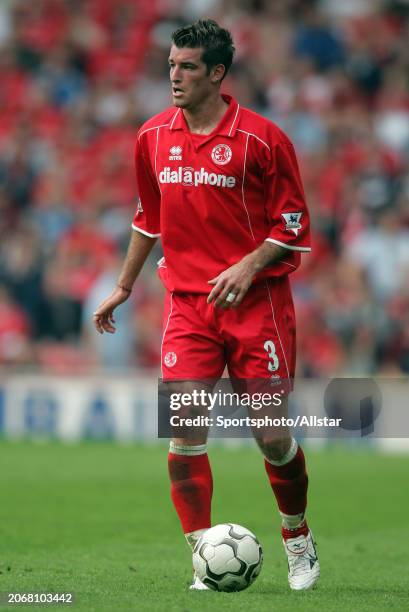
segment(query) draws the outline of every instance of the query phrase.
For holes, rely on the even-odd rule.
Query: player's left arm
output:
[[[265,241],[260,246],[237,263],[227,269],[208,283],[214,285],[208,297],[208,303],[214,301],[214,306],[220,306],[225,309],[229,307],[237,307],[242,301],[253,281],[255,275],[266,267],[278,261],[284,257],[286,253],[286,249],[270,242]],[[233,302],[225,302],[229,293],[235,294],[235,298]]]
[[[236,307],[240,304],[258,272],[284,258],[290,251],[303,252],[310,252],[310,230],[309,215],[294,148],[289,140],[287,139],[269,148],[269,154],[265,161],[265,171],[264,180],[266,199],[266,211],[269,219],[270,231],[264,242],[240,261],[209,281],[214,286],[208,297],[208,303],[214,301],[215,306],[219,306],[223,308]]]

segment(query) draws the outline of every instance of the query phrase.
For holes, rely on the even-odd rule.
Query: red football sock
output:
[[[169,451],[168,460],[169,473],[171,482],[171,497],[181,523],[184,533],[189,533],[201,529],[208,529],[211,525],[211,503],[213,488],[212,475],[207,453],[192,456],[175,454]]]
[[[283,465],[274,465],[265,460],[265,468],[279,508],[281,513],[288,516],[303,515],[306,509],[307,501],[308,475],[306,471],[304,453],[299,445],[295,456],[287,463]],[[283,536],[287,536],[287,531],[291,532],[291,537],[296,537],[299,535],[305,535],[309,532],[305,521],[295,529],[283,529]]]
[[[283,539],[286,540],[290,539],[295,538],[301,535],[307,536],[309,531],[309,529],[306,520],[304,520],[300,525],[300,526],[294,529],[288,529],[284,527],[283,526],[281,530]]]

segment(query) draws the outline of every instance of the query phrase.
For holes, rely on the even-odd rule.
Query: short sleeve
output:
[[[154,174],[150,163],[148,151],[145,150],[147,143],[141,142],[141,135],[137,139],[135,150],[135,167],[138,195],[139,197],[136,211],[132,224],[133,229],[140,232],[145,235],[153,238],[160,236],[161,232],[160,227],[160,192],[157,180]]]
[[[266,240],[290,250],[301,252],[307,252],[311,250],[310,243],[310,220],[295,152],[291,142],[276,144],[272,150],[272,155],[265,174],[267,211],[271,229]]]

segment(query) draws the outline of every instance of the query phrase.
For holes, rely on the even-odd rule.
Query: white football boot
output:
[[[207,586],[200,580],[196,574],[195,572],[193,578],[193,583],[190,585],[189,590],[210,590],[208,586]]]
[[[320,568],[311,531],[309,531],[307,536],[302,535],[291,539],[283,540],[284,547],[288,558],[288,579],[291,590],[306,590],[314,586],[320,575]]]
[[[190,533],[185,534],[186,539],[193,552],[200,538],[208,529],[201,529]],[[190,585],[189,590],[210,590],[198,577],[195,571],[193,571],[193,583]]]

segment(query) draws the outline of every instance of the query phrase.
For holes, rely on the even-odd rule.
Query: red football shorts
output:
[[[207,305],[207,294],[173,293],[167,292],[165,302],[161,354],[163,381],[186,380],[220,379],[227,364],[229,377],[243,379],[294,379],[296,353],[295,338],[295,318],[290,286],[288,276],[266,280],[252,286],[238,307],[225,310],[214,307],[213,303]]]

